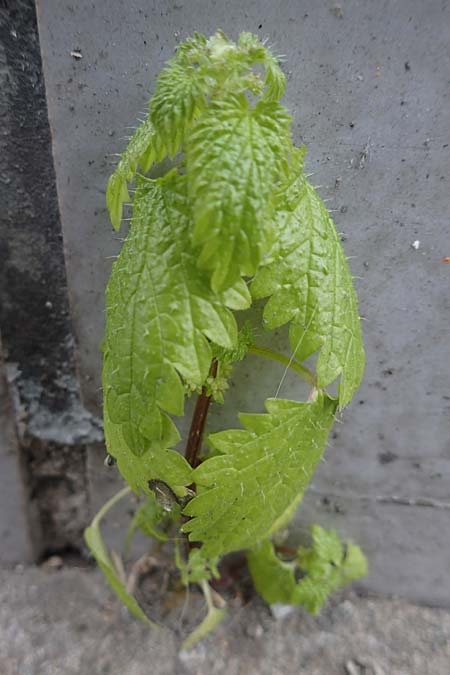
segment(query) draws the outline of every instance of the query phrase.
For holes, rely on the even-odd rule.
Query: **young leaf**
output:
[[[336,532],[325,530],[317,525],[312,525],[312,548],[299,548],[297,560],[288,563],[281,560],[276,554],[272,543],[268,540],[262,542],[247,556],[249,567],[256,589],[269,604],[278,603],[300,605],[313,614],[317,614],[331,593],[353,581],[367,574],[367,561],[360,548],[348,541],[343,547]],[[296,582],[297,573],[302,574],[302,578]]]
[[[189,240],[190,213],[185,190],[185,179],[174,170],[164,178],[154,181],[139,179],[133,205],[133,219],[129,235],[114,266],[106,292],[106,327],[104,349],[103,387],[109,423],[119,426],[124,441],[133,454],[140,455],[169,433],[171,424],[164,413],[179,415],[183,414],[184,390],[180,375],[192,385],[202,385],[208,375],[212,354],[208,339],[225,348],[233,348],[237,340],[237,329],[234,317],[226,307],[223,298],[213,293],[205,273],[198,270]],[[124,449],[111,446],[109,452],[115,456]],[[242,307],[246,306],[246,299],[241,297]],[[238,302],[233,298],[233,307]]]
[[[268,604],[274,604],[279,603],[287,605],[292,604],[296,585],[295,574],[295,563],[291,562],[285,562],[278,557],[274,547],[270,539],[265,539],[258,544],[255,548],[247,553],[247,560],[249,569],[255,588]]]
[[[159,75],[155,91],[150,102],[150,114],[136,130],[122,156],[116,169],[108,182],[106,198],[112,224],[117,231],[120,226],[123,202],[129,201],[127,183],[133,180],[139,163],[145,174],[154,162],[161,161],[166,154],[173,158],[184,141],[195,116],[207,107],[207,99],[216,91],[222,94],[242,92],[248,89],[259,95],[264,87],[263,101],[278,101],[284,92],[285,78],[275,58],[256,37],[248,33],[242,33],[237,46],[219,30],[208,40],[198,33],[178,46],[176,53]],[[263,63],[266,70],[265,82],[261,83],[251,69],[255,63]]]
[[[286,79],[275,57],[264,45],[257,36],[247,32],[240,33],[238,45],[249,55],[252,63],[263,63],[266,71],[264,84],[265,88],[263,95],[263,100],[272,101],[279,101],[282,97],[284,93],[286,83]]]
[[[183,530],[189,533],[190,541],[202,541],[205,558],[221,555],[231,551],[254,546],[255,542],[266,537],[293,502],[297,502],[310,480],[314,470],[321,457],[334,417],[336,402],[325,394],[319,393],[314,401],[303,403],[285,400],[268,399],[265,404],[269,414],[240,414],[240,420],[247,429],[220,432],[209,436],[209,442],[224,454],[207,459],[194,470],[193,477],[200,494],[189,502],[183,512],[192,518],[183,526]]]
[[[108,181],[106,193],[106,202],[110,217],[111,222],[115,230],[118,231],[121,225],[123,209],[123,204],[129,201],[129,195],[127,185],[127,181],[125,177],[115,172],[110,177]]]
[[[266,71],[265,86],[266,88],[263,96],[263,100],[274,101],[280,100],[283,96],[286,84],[286,79],[279,66],[278,61],[267,49],[265,61]]]
[[[191,40],[184,44],[182,50],[178,49],[177,53],[169,62],[159,75],[155,92],[150,102],[151,119],[156,130],[159,142],[166,147],[170,157],[174,157],[185,137],[197,108],[205,108],[205,95],[208,91],[208,87],[202,72],[194,61],[195,57],[206,43],[205,38],[198,36],[198,44],[193,45]]]
[[[216,345],[212,344],[214,356],[220,363],[228,365],[243,360],[247,354],[249,350],[254,344],[254,338],[252,324],[248,321],[245,322],[238,334],[238,339],[236,347],[233,349],[225,349]]]
[[[269,247],[273,231],[270,219],[271,196],[289,147],[289,132],[290,118],[285,109],[273,102],[259,102],[252,108],[244,94],[229,94],[225,98],[213,100],[205,112],[195,121],[186,143],[189,194],[193,202],[194,221],[193,244],[202,246],[199,262],[201,267],[212,271],[211,287],[217,291],[232,285],[242,275],[252,275]]]
[[[202,549],[198,548],[190,549],[187,562],[183,560],[180,554],[179,548],[177,546],[175,562],[181,574],[181,578],[183,585],[187,586],[193,583],[199,583],[208,581],[213,578],[219,579],[220,575],[217,568],[218,559],[210,560],[204,558]]]
[[[148,116],[137,128],[130,140],[114,172],[107,183],[106,200],[112,224],[115,230],[119,230],[122,217],[123,203],[129,201],[127,182],[133,181],[139,163],[145,173],[155,161],[161,159],[165,152],[162,147],[157,153],[155,143],[155,131],[151,121]]]
[[[366,575],[368,571],[367,561],[361,549],[349,541],[343,546],[336,532],[324,530],[317,525],[312,525],[312,547],[308,549],[300,547],[298,551],[298,561],[300,568],[305,574],[304,578],[298,583],[294,595],[294,603],[303,605],[309,612],[316,614],[327,599],[328,595],[351,582]]]
[[[294,180],[290,180],[285,191],[277,195],[277,206],[274,216],[279,233],[278,239],[272,252],[262,264],[251,286],[252,295],[256,298],[271,296],[264,309],[265,326],[275,328],[291,320],[290,341],[296,359],[302,361],[320,348],[316,369],[319,388],[331,384],[341,373],[339,392],[339,403],[341,407],[346,405],[360,385],[364,371],[365,359],[356,297],[348,265],[337,234],[329,213],[314,189],[305,178],[299,166],[302,157],[297,154],[295,170],[300,171]]]

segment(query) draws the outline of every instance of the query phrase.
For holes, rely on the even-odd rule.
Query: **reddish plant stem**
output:
[[[199,464],[198,452],[199,452],[201,445],[204,428],[209,408],[211,397],[206,394],[206,387],[204,386],[201,393],[198,397],[195,409],[193,415],[185,452],[185,457],[189,464],[194,468]],[[208,376],[215,378],[217,374],[218,364],[217,360],[213,359]]]
[[[276,552],[286,556],[290,558],[295,558],[297,553],[296,549],[293,548],[288,546],[282,545],[275,545],[275,548]]]

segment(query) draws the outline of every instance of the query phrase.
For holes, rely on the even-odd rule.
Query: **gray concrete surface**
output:
[[[307,165],[333,213],[357,279],[368,360],[364,385],[338,427],[306,501],[299,529],[312,520],[334,524],[363,544],[371,563],[371,573],[365,583],[366,588],[400,594],[423,602],[450,605],[450,540],[448,536],[450,457],[450,411],[449,267],[440,260],[450,254],[448,191],[449,150],[450,4],[441,0],[313,2],[287,0],[281,3],[249,0],[172,2],[139,0],[94,2],[86,0],[37,0],[38,17],[73,317],[78,347],[81,383],[85,404],[95,413],[99,412],[101,359],[98,349],[103,329],[103,293],[113,256],[121,246],[109,224],[104,202],[106,181],[127,130],[146,105],[158,72],[179,41],[196,30],[209,34],[219,26],[235,37],[241,29],[267,36],[277,52],[284,52],[288,84],[286,102],[295,117],[295,137],[308,145]],[[212,414],[212,429],[234,423],[236,410],[260,410],[264,397],[274,393],[281,376],[280,369],[250,359],[235,374],[233,393],[225,406]],[[297,384],[289,378],[281,395],[303,395]],[[283,332],[274,339],[286,348]],[[70,55],[71,50],[80,50],[81,60]]]
[[[32,568],[21,568],[14,570],[0,570],[0,672],[4,675],[172,675],[404,675],[448,675],[450,662],[450,615],[448,611],[418,607],[399,600],[363,598],[350,594],[340,596],[315,619],[297,610],[282,619],[275,620],[267,608],[256,600],[243,607],[230,610],[229,618],[209,637],[188,653],[180,653],[180,640],[176,632],[152,632],[121,610],[103,583],[98,573],[74,568],[55,571]],[[170,610],[175,624],[180,624],[182,604]],[[184,614],[193,610],[192,598]]]

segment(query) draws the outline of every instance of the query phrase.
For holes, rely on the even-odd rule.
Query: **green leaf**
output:
[[[129,201],[129,196],[126,178],[117,173],[113,173],[110,177],[107,185],[106,198],[107,207],[110,215],[111,222],[115,230],[118,231],[122,220],[123,204]]]
[[[103,506],[100,512],[96,515],[91,524],[85,531],[85,540],[88,547],[105,576],[112,589],[121,602],[126,606],[133,615],[148,625],[154,627],[159,627],[147,617],[133,596],[127,592],[125,586],[119,577],[103,540],[100,529],[100,524],[101,520],[108,510],[123,496],[128,492],[128,488],[122,491]]]
[[[136,173],[138,165],[141,164],[144,171],[148,170],[150,164],[156,161],[157,154],[154,149],[155,139],[155,132],[154,125],[148,115],[143,122],[137,127],[126,148],[122,154],[116,170],[116,173],[131,181]]]
[[[258,96],[264,87],[263,99],[268,102],[280,100],[284,90],[285,78],[275,58],[256,37],[248,33],[241,33],[238,45],[227,38],[223,32],[219,31],[208,39],[197,33],[177,47],[176,53],[159,75],[155,91],[150,102],[150,114],[137,128],[121,157],[116,169],[109,180],[107,190],[107,204],[113,226],[117,231],[121,224],[123,203],[129,201],[127,186],[134,178],[139,166],[145,174],[154,163],[162,160],[167,153],[172,159],[184,141],[194,120],[208,105],[208,99],[214,96],[220,98],[229,93],[243,92],[248,89]],[[263,63],[267,71],[263,84],[251,70],[254,63]]]
[[[251,296],[247,285],[243,279],[238,279],[233,286],[226,289],[221,295],[224,304],[233,310],[241,310],[249,308],[251,304]]]
[[[257,36],[247,32],[242,32],[239,37],[239,45],[249,56],[252,63],[258,62],[263,64],[265,68],[265,80],[264,82],[265,90],[263,94],[263,100],[272,101],[279,101],[283,96],[286,84],[286,79],[275,56],[264,45]]]
[[[185,187],[185,179],[174,171],[157,181],[139,178],[133,205],[133,218],[129,235],[113,268],[106,292],[106,328],[104,346],[103,386],[106,412],[105,425],[109,440],[109,452],[118,459],[119,465],[132,460],[118,457],[129,448],[134,455],[141,455],[159,445],[158,451],[169,441],[176,441],[177,437],[172,423],[165,413],[182,416],[185,390],[180,376],[194,386],[201,386],[207,377],[212,356],[209,340],[225,348],[233,348],[237,341],[237,327],[234,317],[224,304],[224,299],[211,291],[206,273],[199,270],[189,240],[190,214]],[[111,425],[119,426],[120,437],[113,436]]]
[[[201,103],[202,92],[199,81],[198,71],[193,66],[189,67],[173,62],[170,67],[163,70],[158,79],[156,90],[151,100],[151,117],[159,138],[167,148],[169,156],[173,158],[184,140],[188,129],[192,121],[197,105]]]
[[[327,531],[316,525],[312,525],[312,532],[313,543],[310,549],[300,548],[298,552],[298,560],[300,568],[305,574],[296,587],[293,598],[293,604],[300,604],[313,614],[317,613],[332,592],[367,574],[367,561],[360,548],[349,541],[344,548],[336,532],[332,531]]]
[[[244,359],[250,349],[254,344],[254,338],[252,324],[247,320],[239,331],[237,344],[234,349],[225,349],[216,345],[212,344],[214,357],[221,363],[226,365],[235,363]]]
[[[268,538],[261,542],[252,550],[247,553],[247,560],[250,573],[255,587],[258,592],[268,604],[293,604],[293,597],[296,585],[295,576],[295,564],[291,562],[284,562],[277,555],[274,547],[272,543]]]
[[[176,444],[179,439],[179,435],[171,421],[164,415],[163,424],[164,429],[161,439],[152,443],[147,451],[141,455],[133,454],[123,436],[123,425],[111,423],[107,403],[104,402],[104,428],[106,444],[110,454],[116,458],[118,470],[136,494],[143,492],[148,495],[153,495],[147,481],[153,479],[159,479],[164,481],[178,494],[185,493],[184,487],[192,484],[192,469],[184,457],[173,450],[166,449]]]
[[[157,134],[158,143],[166,147],[170,157],[174,157],[185,138],[196,112],[206,106],[205,94],[209,93],[208,83],[198,62],[206,46],[206,37],[197,34],[178,47],[176,55],[169,61],[158,77],[156,88],[150,102],[150,115]]]
[[[178,47],[175,55],[167,64],[158,77],[156,89],[150,103],[151,119],[156,131],[156,144],[166,148],[170,157],[174,157],[184,140],[195,117],[208,106],[211,99],[221,98],[225,95],[249,90],[256,95],[263,93],[263,99],[269,101],[278,101],[284,93],[285,78],[274,56],[267,50],[259,39],[249,33],[241,33],[238,44],[230,40],[220,29],[207,40],[203,35],[196,34]],[[266,71],[265,81],[261,82],[257,74],[252,72],[252,67],[257,63],[264,64]]]
[[[254,546],[256,541],[265,538],[293,503],[297,502],[310,480],[314,470],[321,457],[334,417],[336,402],[325,394],[318,393],[314,401],[303,403],[286,400],[267,399],[266,404],[268,414],[240,414],[240,420],[246,429],[220,432],[209,436],[209,443],[224,454],[207,459],[193,471],[193,479],[200,494],[189,502],[183,512],[192,518],[183,526],[183,530],[189,533],[190,540],[203,542],[204,557],[214,557],[232,551]]]
[[[121,157],[116,169],[109,179],[106,194],[106,200],[112,224],[115,230],[119,230],[122,217],[123,203],[129,201],[127,182],[133,181],[139,163],[144,171],[147,171],[154,162],[160,160],[165,153],[163,147],[156,151],[155,140],[155,131],[151,121],[148,116],[137,128]]]
[[[217,570],[218,559],[210,560],[205,558],[202,549],[196,548],[189,551],[188,561],[183,560],[180,554],[178,545],[176,551],[176,567],[180,570],[182,583],[186,586],[193,583],[199,584],[203,581],[208,581],[212,578],[218,579],[220,576],[218,569]]]
[[[311,613],[316,614],[332,592],[367,574],[367,561],[360,548],[350,542],[343,546],[336,532],[325,530],[317,525],[312,525],[312,548],[299,547],[297,560],[285,563],[276,555],[273,545],[269,540],[264,541],[248,554],[248,564],[256,589],[269,604],[279,603],[301,605]],[[295,581],[299,574],[303,575],[300,581]]]
[[[273,102],[259,102],[252,108],[243,94],[230,94],[221,99],[213,100],[206,111],[195,121],[186,143],[189,194],[193,202],[194,221],[193,244],[202,246],[199,263],[202,268],[212,271],[211,287],[217,291],[232,285],[242,275],[252,275],[269,247],[273,236],[273,227],[269,218],[271,209],[271,197],[290,144],[289,132],[290,118],[285,109]]]
[[[275,57],[267,50],[265,62],[266,70],[265,86],[266,88],[263,96],[263,100],[273,101],[277,101],[281,99],[284,93],[286,84],[286,79]]]
[[[322,201],[301,172],[301,156],[298,150],[299,155],[294,156],[296,176],[288,178],[285,189],[277,194],[277,207],[274,216],[279,235],[272,251],[260,267],[251,286],[252,295],[256,298],[271,296],[264,309],[264,320],[267,328],[276,328],[291,320],[290,341],[296,359],[302,361],[320,349],[316,368],[319,387],[326,387],[340,375],[339,402],[341,407],[345,406],[359,387],[364,373],[365,360],[357,302],[348,265],[332,220]]]

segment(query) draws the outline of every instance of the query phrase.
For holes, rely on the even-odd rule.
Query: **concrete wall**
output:
[[[53,550],[80,545],[86,520],[89,516],[87,474],[87,445],[103,440],[101,427],[81,405],[76,370],[74,342],[69,307],[66,272],[50,132],[35,9],[33,0],[9,0],[0,4],[0,328],[8,380],[8,402],[12,402],[14,411],[12,426],[16,433],[16,448],[23,478],[24,512],[16,511],[12,495],[23,491],[11,458],[9,435],[0,437],[0,453],[4,458],[0,480],[0,509],[2,521],[6,519],[4,532],[25,534],[23,521],[27,520],[34,558]],[[22,558],[21,546],[14,550],[6,535],[0,539],[0,559]]]
[[[106,181],[115,161],[111,154],[124,147],[127,126],[134,124],[139,111],[144,110],[158,72],[179,41],[195,30],[209,34],[219,26],[234,37],[243,29],[268,37],[276,52],[284,52],[288,84],[285,101],[295,117],[294,136],[308,146],[307,166],[333,213],[357,279],[368,360],[364,385],[338,427],[297,521],[299,531],[311,520],[333,525],[362,544],[371,562],[371,574],[364,584],[369,589],[398,594],[429,603],[450,605],[450,586],[446,580],[450,563],[448,482],[450,474],[450,386],[449,293],[450,267],[440,260],[450,253],[448,194],[449,151],[450,4],[439,0],[314,2],[192,1],[36,0],[72,313],[78,349],[80,383],[85,404],[96,415],[100,408],[100,355],[98,349],[103,329],[103,293],[112,259],[121,246],[108,223],[104,200]],[[264,398],[274,393],[282,373],[276,366],[263,366],[252,358],[235,372],[232,400],[212,415],[211,428],[234,423],[236,410],[260,410]],[[280,394],[300,397],[304,393],[290,377]],[[274,340],[286,349],[285,336],[282,332]],[[70,56],[75,49],[83,58]]]

